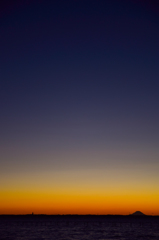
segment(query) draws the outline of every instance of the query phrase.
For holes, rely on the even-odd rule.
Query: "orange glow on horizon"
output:
[[[0,214],[29,214],[33,212],[36,214],[122,214],[124,215],[132,213],[139,210],[146,214],[152,214],[159,215],[158,205],[159,207],[159,196],[153,195],[149,196],[145,194],[137,195],[127,194],[129,195],[116,195],[112,196],[110,195],[86,194],[70,194],[72,193],[64,194],[56,194],[37,192],[1,192],[1,199]]]
[[[0,188],[0,214],[29,214],[33,212],[36,214],[121,214],[126,215],[134,212],[138,210],[146,214],[150,214],[159,215],[159,196],[158,175],[153,174],[151,181],[145,177],[147,173],[143,174],[135,172],[135,179],[134,176],[134,172],[117,169],[118,170],[84,171],[67,171],[51,172],[30,173],[28,178],[28,174],[21,176],[22,175],[9,177],[8,180],[4,179]]]

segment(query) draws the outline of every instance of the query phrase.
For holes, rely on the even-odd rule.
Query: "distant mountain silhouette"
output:
[[[145,216],[145,214],[140,211],[137,211],[132,214],[130,215],[137,216]]]

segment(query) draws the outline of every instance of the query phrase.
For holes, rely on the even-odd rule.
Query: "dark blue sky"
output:
[[[158,90],[159,68],[159,14],[157,1],[102,1],[74,1],[42,1],[27,1],[4,4],[1,8],[0,30],[1,34],[0,43],[0,74],[1,84],[0,88],[1,104],[1,134],[2,166],[24,165],[32,169],[32,164],[37,163],[39,154],[46,156],[46,152],[50,157],[54,166],[60,162],[54,159],[54,151],[60,153],[67,151],[75,151],[77,156],[86,151],[98,153],[104,149],[110,151],[109,155],[117,162],[121,159],[126,163],[129,158],[136,163],[147,156],[147,160],[141,161],[156,162],[158,155],[159,113],[158,109],[159,97]],[[70,165],[75,161],[77,169],[80,164],[78,160],[70,160]],[[132,160],[132,151],[138,156]],[[107,161],[107,152],[101,161]],[[40,160],[42,165],[47,165],[47,161]],[[143,157],[139,158],[138,150]],[[61,167],[65,165],[61,159]],[[92,162],[90,158],[87,165]]]

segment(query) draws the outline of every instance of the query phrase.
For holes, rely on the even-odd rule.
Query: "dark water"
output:
[[[109,216],[39,216],[36,215],[32,216],[0,216],[0,239],[3,240],[46,240],[50,239],[65,240],[77,240],[81,239],[86,240],[110,240],[114,239],[127,240],[154,240],[152,239],[159,240],[159,217],[143,217]]]

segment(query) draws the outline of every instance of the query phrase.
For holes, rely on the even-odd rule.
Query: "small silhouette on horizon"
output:
[[[137,211],[132,214],[129,215],[138,216],[145,216],[145,214],[140,211]]]

